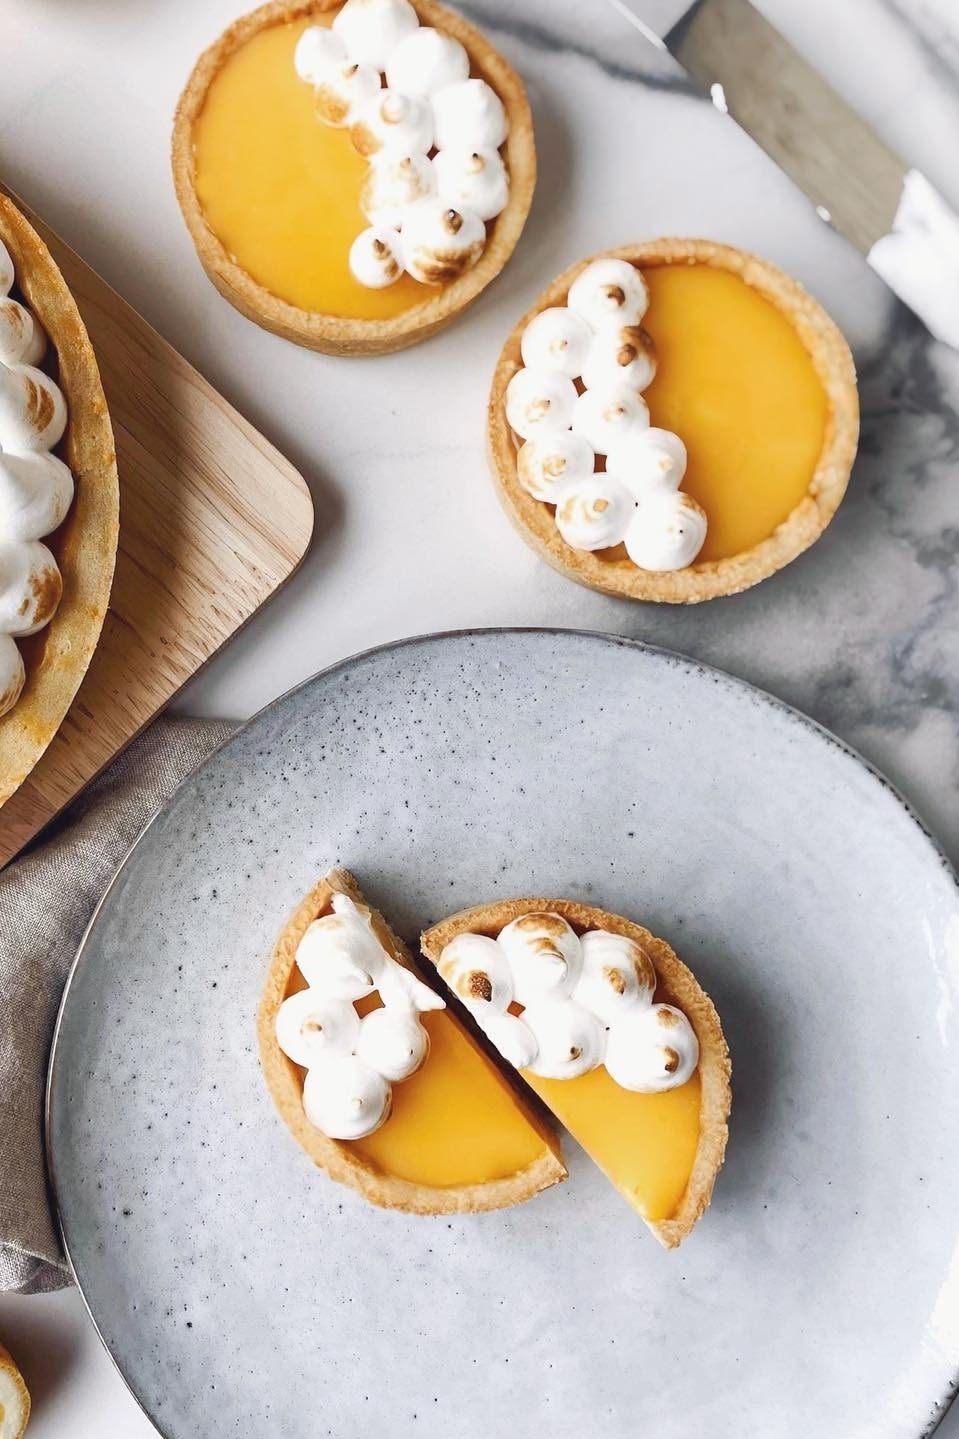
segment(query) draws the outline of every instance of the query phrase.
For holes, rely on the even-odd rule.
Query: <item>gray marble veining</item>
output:
[[[957,357],[934,346],[847,247],[826,230],[765,158],[599,0],[470,0],[470,14],[490,30],[529,82],[541,157],[541,180],[527,234],[504,275],[463,322],[426,346],[388,360],[349,364],[297,351],[246,323],[217,296],[200,271],[173,199],[167,156],[172,109],[195,56],[241,8],[237,0],[198,0],[175,7],[148,1],[5,0],[5,80],[0,90],[0,164],[7,181],[296,461],[310,478],[319,510],[316,548],[294,583],[182,696],[187,711],[243,716],[341,655],[409,633],[476,624],[562,624],[638,635],[706,658],[773,690],[839,731],[894,777],[959,859],[956,560],[959,490]],[[550,277],[582,254],[623,241],[669,232],[713,235],[764,253],[801,278],[829,308],[853,342],[863,379],[863,450],[847,500],[825,539],[788,571],[745,596],[684,612],[619,604],[575,588],[543,567],[512,532],[494,501],[483,458],[482,413],[486,385],[504,335]],[[954,138],[959,124],[955,0],[761,0],[761,7],[907,159],[918,159],[945,192],[957,185]],[[85,1434],[130,1433],[126,1410],[113,1430],[99,1414]],[[672,0],[650,0],[646,18],[665,20]],[[74,1414],[50,1433],[72,1434],[87,1417]],[[274,1151],[294,1163],[279,1130]]]
[[[502,278],[463,321],[432,342],[390,359],[350,363],[304,353],[251,327],[215,294],[198,267],[171,194],[166,150],[172,106],[194,56],[235,12],[235,0],[203,0],[168,25],[163,8],[136,3],[122,16],[99,0],[79,12],[56,10],[61,39],[31,63],[15,26],[0,152],[11,181],[301,466],[313,484],[319,514],[314,552],[289,591],[220,656],[182,697],[185,710],[242,715],[341,655],[405,634],[473,624],[561,624],[641,637],[707,659],[774,691],[835,729],[891,774],[959,858],[957,666],[959,631],[953,551],[959,519],[958,357],[932,343],[852,250],[817,220],[807,203],[744,134],[696,93],[669,60],[651,49],[601,0],[588,4],[470,0],[469,8],[527,78],[542,160],[539,186],[526,236]],[[655,233],[709,234],[763,252],[807,283],[849,334],[863,379],[863,450],[843,509],[825,537],[787,571],[743,596],[686,610],[619,603],[577,588],[542,566],[502,518],[486,475],[482,429],[484,392],[503,336],[548,280],[572,260],[600,247]],[[123,111],[137,120],[119,151],[114,139]],[[35,17],[38,9],[13,0],[14,12]],[[80,48],[86,63],[65,67]],[[50,24],[51,0],[39,8]]]

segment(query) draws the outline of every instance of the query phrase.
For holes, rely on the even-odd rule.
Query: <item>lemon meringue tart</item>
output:
[[[258,1016],[258,1038],[263,1071],[273,1100],[296,1140],[319,1167],[375,1204],[415,1213],[477,1212],[510,1206],[567,1177],[555,1137],[532,1103],[519,1093],[433,989],[416,977],[408,953],[379,913],[369,907],[351,874],[335,869],[315,886],[296,909],[277,940]]]
[[[37,762],[63,720],[93,654],[107,610],[118,540],[118,485],[112,430],[94,354],[72,295],[44,243],[12,202],[0,193],[0,804],[9,798]]]
[[[174,179],[180,206],[206,272],[221,293],[249,319],[299,344],[342,356],[394,352],[425,338],[453,321],[501,271],[520,237],[532,199],[536,165],[532,123],[523,85],[506,61],[472,25],[429,0],[275,0],[234,23],[199,59],[178,105],[173,138]]]
[[[550,285],[508,338],[494,373],[488,413],[488,435],[494,481],[508,514],[535,551],[566,576],[605,593],[636,599],[688,603],[742,591],[786,565],[816,540],[835,513],[847,485],[858,442],[859,412],[854,365],[848,346],[832,319],[801,286],[770,263],[728,246],[700,240],[667,239],[616,249],[573,266]]]
[[[731,1097],[729,1054],[715,1006],[668,944],[637,924],[601,909],[565,899],[520,899],[493,902],[459,913],[425,932],[421,950],[488,1039],[619,1190],[665,1247],[674,1248],[687,1236],[708,1205],[725,1150]]]

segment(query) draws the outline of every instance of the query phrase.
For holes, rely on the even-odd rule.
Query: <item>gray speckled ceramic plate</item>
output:
[[[49,1139],[65,1240],[92,1316],[130,1386],[167,1439],[389,1436],[711,1439],[911,1439],[935,1425],[959,1367],[959,902],[952,872],[896,794],[844,747],[777,702],[710,669],[623,641],[582,633],[488,632],[420,640],[368,654],[324,673],[269,708],[187,782],[138,843],[91,926],[64,1004],[51,1071]],[[336,862],[349,865],[403,933],[488,896],[545,892],[578,895],[638,918],[674,943],[716,999],[735,1056],[731,1145],[711,1212],[680,1252],[664,1253],[590,1163],[571,1151],[571,1181],[510,1212],[445,1220],[380,1212],[317,1173],[278,1120],[258,1072],[253,1018],[275,930],[317,874]]]

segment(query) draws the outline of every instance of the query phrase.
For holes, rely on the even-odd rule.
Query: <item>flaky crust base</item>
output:
[[[504,267],[520,237],[531,205],[536,176],[536,157],[532,119],[523,84],[513,69],[476,28],[432,0],[411,0],[422,23],[437,28],[461,42],[469,54],[472,74],[485,79],[498,93],[506,109],[510,128],[504,152],[510,176],[510,199],[488,233],[485,249],[477,264],[454,282],[427,295],[422,302],[386,320],[345,318],[304,310],[275,296],[233,260],[206,221],[195,189],[193,127],[214,77],[230,55],[263,28],[340,8],[344,0],[273,0],[233,23],[198,60],[177,105],[172,142],[173,178],[180,207],[204,269],[219,292],[247,318],[297,344],[335,355],[366,356],[390,353],[422,341],[447,326],[478,297]]]
[[[69,414],[65,438],[57,450],[73,472],[76,493],[67,518],[56,533],[44,540],[56,557],[63,576],[64,587],[61,602],[50,624],[39,634],[19,643],[27,671],[25,688],[17,704],[0,720],[0,806],[12,795],[40,759],[66,715],[95,650],[108,608],[119,537],[119,487],[112,427],[94,353],[74,299],[46,246],[14,204],[0,193],[0,236],[13,258],[17,287],[45,330],[57,361],[54,375],[65,396]]]
[[[699,1040],[701,1086],[700,1139],[687,1187],[675,1214],[665,1221],[645,1222],[664,1248],[675,1248],[685,1239],[710,1203],[715,1180],[725,1154],[731,1098],[731,1066],[729,1052],[716,1009],[693,975],[668,944],[638,924],[599,908],[572,900],[539,897],[496,901],[460,912],[426,930],[421,939],[422,953],[436,966],[448,942],[465,931],[496,937],[508,923],[524,914],[542,910],[560,915],[579,933],[589,929],[602,928],[634,939],[648,953],[657,971],[657,998],[675,1005],[686,1013]]]
[[[350,1145],[327,1137],[307,1120],[302,1101],[302,1072],[281,1050],[275,1038],[276,1014],[287,994],[298,944],[309,925],[331,907],[332,894],[340,893],[370,908],[354,878],[345,870],[334,869],[315,885],[286,922],[275,946],[257,1018],[257,1031],[261,1064],[269,1091],[283,1120],[304,1151],[337,1182],[348,1184],[375,1205],[418,1214],[476,1213],[513,1206],[567,1177],[555,1136],[539,1118],[534,1106],[517,1097],[516,1104],[544,1142],[544,1153],[521,1172],[481,1184],[435,1188],[378,1171]],[[409,953],[378,912],[371,910],[373,926],[382,944],[397,961],[413,968]]]
[[[494,372],[488,410],[488,443],[492,473],[501,502],[520,533],[543,559],[572,580],[616,597],[672,603],[693,603],[746,590],[791,562],[818,538],[833,516],[845,492],[858,445],[859,407],[854,363],[848,345],[835,323],[801,285],[769,262],[735,248],[705,240],[667,238],[608,250],[573,265],[548,287],[510,333]],[[520,343],[525,328],[540,310],[564,303],[572,282],[587,265],[604,256],[619,257],[645,269],[670,264],[705,264],[734,273],[757,290],[789,320],[809,354],[829,402],[824,443],[806,495],[774,533],[749,550],[723,560],[703,561],[674,572],[646,572],[615,551],[594,553],[577,550],[566,544],[556,527],[552,509],[529,494],[519,482],[516,462],[517,446],[505,416],[505,391],[510,379],[522,365]]]

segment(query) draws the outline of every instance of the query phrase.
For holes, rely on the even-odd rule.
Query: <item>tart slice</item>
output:
[[[574,265],[549,286],[508,337],[494,375],[487,419],[493,477],[507,513],[536,552],[569,578],[606,593],[635,599],[687,603],[743,591],[793,560],[822,534],[843,497],[856,451],[859,414],[854,365],[844,337],[823,309],[801,286],[770,263],[726,245],[700,240],[666,239],[619,248]]]
[[[68,711],[95,649],[107,611],[117,549],[119,496],[112,429],[95,356],[75,302],[47,247],[10,199],[0,192],[0,806],[13,793],[40,758]]]
[[[262,1067],[271,1095],[285,1123],[310,1158],[336,1180],[350,1185],[375,1204],[415,1213],[476,1212],[510,1206],[567,1177],[556,1138],[531,1101],[519,1092],[446,1006],[443,999],[416,977],[407,951],[379,914],[368,906],[351,874],[334,869],[312,889],[287,921],[276,943],[258,1015],[258,1036]]]
[[[198,60],[177,107],[172,154],[176,194],[202,264],[218,290],[248,318],[296,343],[337,355],[377,355],[412,345],[444,327],[476,299],[507,262],[524,227],[534,189],[536,162],[531,116],[522,83],[506,61],[471,24],[429,0],[274,0],[236,21]]]
[[[708,1205],[725,1152],[731,1095],[729,1054],[715,1006],[668,944],[634,922],[568,899],[501,900],[464,911],[431,928],[422,937],[423,953],[502,1055],[623,1194],[665,1248],[675,1247],[687,1236]]]

